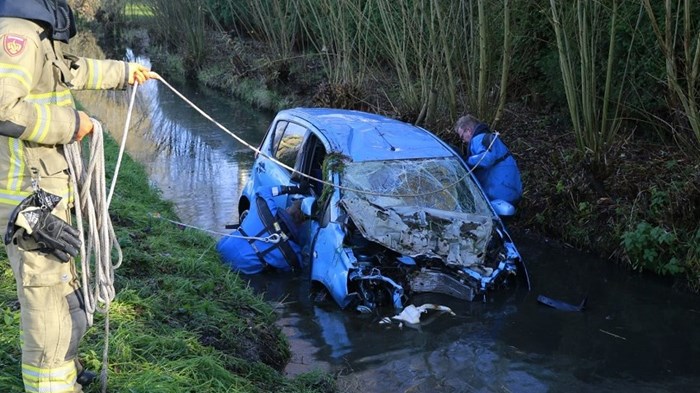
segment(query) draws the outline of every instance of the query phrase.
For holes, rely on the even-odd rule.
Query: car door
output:
[[[328,199],[318,204],[316,218],[311,224],[310,231],[312,235],[310,247],[311,281],[322,284],[340,307],[345,308],[356,298],[356,294],[349,293],[348,286],[348,279],[350,272],[355,266],[356,260],[351,251],[343,247],[343,241],[345,237],[344,218],[338,215],[339,211],[338,207],[340,198],[340,191],[336,188],[331,194]],[[339,184],[337,173],[333,174],[331,179],[334,184]]]
[[[295,167],[296,173],[292,174],[291,183],[296,184],[305,183],[309,185],[309,196],[317,199],[321,196],[323,175],[322,170],[323,161],[327,153],[322,134],[311,130],[307,135],[302,148],[299,153]],[[311,223],[318,219],[314,216],[304,221],[301,227],[300,239],[304,247],[309,245],[315,231],[312,232],[312,227]]]

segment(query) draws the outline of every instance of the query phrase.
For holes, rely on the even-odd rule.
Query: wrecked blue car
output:
[[[309,271],[313,289],[328,293],[340,307],[367,311],[382,306],[404,307],[412,294],[430,292],[444,294],[470,301],[483,298],[491,291],[510,282],[520,269],[521,257],[502,222],[463,160],[450,146],[425,129],[381,116],[358,111],[310,108],[298,108],[279,111],[261,143],[247,183],[239,200],[239,217],[243,217],[250,207],[255,188],[274,185],[297,186],[306,182],[312,195],[278,195],[274,201],[282,208],[303,197],[302,209],[306,217],[299,235],[302,250],[304,274]]]

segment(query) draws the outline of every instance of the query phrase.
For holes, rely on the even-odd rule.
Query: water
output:
[[[513,234],[528,266],[533,289],[528,292],[523,286],[494,294],[484,302],[465,303],[439,296],[425,296],[415,299],[414,304],[437,303],[450,306],[456,315],[429,313],[419,329],[379,323],[382,317],[393,315],[387,309],[381,314],[364,315],[337,309],[334,304],[318,305],[309,300],[309,281],[300,276],[264,275],[252,278],[252,285],[278,306],[281,328],[288,335],[294,355],[286,371],[291,375],[316,369],[340,373],[340,384],[346,392],[687,392],[700,391],[700,309],[697,295],[677,293],[661,280],[625,271],[597,258],[523,234]],[[182,222],[211,231],[222,231],[225,224],[236,221],[237,199],[254,157],[252,152],[191,109],[156,81],[143,86],[136,126],[129,134],[127,152],[146,166],[152,183],[163,191],[163,197],[174,202]],[[197,87],[177,86],[188,98],[249,143],[257,146],[274,115]],[[100,114],[120,141],[126,94],[90,97],[89,112]],[[577,305],[585,297],[589,299],[584,312],[563,312],[537,303],[539,293]]]
[[[252,151],[187,105],[164,85],[152,79],[139,88],[130,130],[127,136],[126,150],[130,156],[145,166],[152,184],[162,191],[164,198],[173,202],[177,213],[183,222],[213,232],[223,232],[225,225],[238,222],[238,198],[248,176],[254,157]],[[207,89],[190,86],[176,86],[187,98],[231,132],[243,139],[246,143],[256,146],[262,138],[274,114],[258,111],[245,104],[224,98]],[[130,92],[78,92],[77,97],[86,107],[89,113],[99,118],[117,141],[122,140]],[[138,59],[142,63],[148,64],[147,59]]]

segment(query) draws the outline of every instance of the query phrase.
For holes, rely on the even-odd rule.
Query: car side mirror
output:
[[[304,197],[302,200],[301,205],[301,209],[302,213],[306,216],[311,216],[313,211],[315,207],[316,199],[315,197]]]

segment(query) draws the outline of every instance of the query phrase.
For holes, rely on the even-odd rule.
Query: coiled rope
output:
[[[66,145],[64,149],[74,187],[75,209],[76,222],[81,238],[80,254],[82,290],[88,323],[92,327],[95,311],[105,314],[105,342],[103,350],[103,364],[101,376],[103,387],[102,392],[106,392],[107,369],[109,336],[109,308],[115,296],[114,279],[116,270],[123,262],[123,255],[114,231],[108,209],[105,175],[105,169],[102,125],[94,119],[94,128],[90,143],[89,160],[86,168],[83,164],[81,143],[76,142]],[[116,262],[112,261],[116,255]]]
[[[88,156],[84,161],[81,142],[74,142],[64,146],[64,155],[68,163],[72,183],[75,187],[73,192],[76,222],[81,238],[80,258],[81,266],[81,288],[84,300],[88,326],[93,326],[95,311],[105,314],[103,364],[101,373],[102,393],[106,393],[109,344],[109,308],[116,294],[114,286],[115,271],[123,263],[123,254],[114,230],[109,213],[109,209],[124,151],[125,141],[129,126],[138,83],[135,83],[132,92],[121,145],[109,193],[106,188],[103,127],[97,119],[91,119],[94,128],[90,140],[90,147]],[[87,166],[83,165],[87,160]]]
[[[119,267],[123,258],[121,249],[115,235],[109,215],[105,182],[105,169],[103,145],[104,136],[100,122],[93,119],[94,128],[90,143],[89,159],[87,167],[83,166],[82,148],[80,143],[76,142],[65,146],[65,154],[71,174],[72,182],[75,186],[74,196],[75,202],[75,215],[82,242],[80,252],[80,256],[83,290],[89,326],[93,325],[93,316],[96,311],[106,313],[115,294],[114,287],[114,270]],[[117,263],[112,265],[112,248],[116,249]]]

